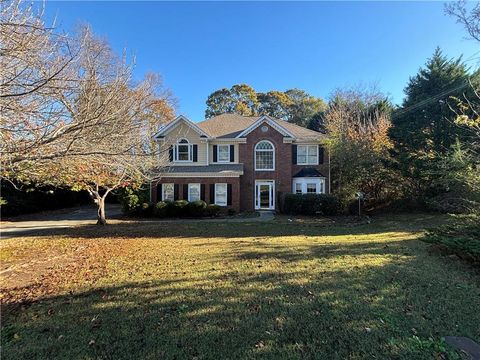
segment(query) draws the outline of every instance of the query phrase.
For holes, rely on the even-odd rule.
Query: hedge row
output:
[[[335,196],[328,194],[286,194],[284,200],[284,211],[286,214],[297,215],[325,215],[329,216],[338,214],[340,210],[340,205],[338,200]]]
[[[221,209],[220,206],[213,204],[207,205],[205,201],[200,200],[192,202],[189,202],[185,200],[178,200],[176,201],[160,201],[155,204],[146,202],[133,207],[127,213],[132,216],[151,217],[165,218],[170,217],[214,217],[218,215]]]

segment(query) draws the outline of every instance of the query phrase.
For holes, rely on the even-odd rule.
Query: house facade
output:
[[[278,210],[282,193],[330,193],[330,174],[329,157],[324,147],[325,135],[284,121],[265,116],[247,117],[234,114],[223,114],[198,123],[194,123],[182,115],[161,128],[154,136],[161,149],[160,164],[157,180],[151,184],[151,201],[168,200],[172,201],[182,199],[190,201],[203,200],[210,204],[217,204],[226,209],[231,208],[237,211]]]

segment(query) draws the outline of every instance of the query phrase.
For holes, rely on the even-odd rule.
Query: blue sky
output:
[[[207,97],[213,90],[239,83],[247,83],[258,91],[281,90],[297,87],[317,96],[326,98],[338,87],[375,84],[397,103],[401,102],[404,88],[410,76],[414,75],[438,45],[450,57],[464,56],[472,67],[479,62],[472,60],[479,49],[473,41],[465,40],[466,33],[462,27],[444,14],[442,2],[204,2],[180,2],[46,1],[46,15],[51,18],[56,15],[58,26],[70,33],[78,23],[89,22],[96,33],[107,38],[117,52],[121,52],[124,47],[137,56],[136,76],[140,78],[147,71],[159,72],[163,77],[165,85],[171,89],[178,100],[178,112],[196,121],[203,119]]]

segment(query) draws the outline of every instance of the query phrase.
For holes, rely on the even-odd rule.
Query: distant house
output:
[[[167,165],[159,170],[159,181],[151,184],[151,193],[152,201],[185,199],[189,201],[202,200],[239,211],[270,210],[278,209],[279,193],[329,193],[329,158],[322,144],[326,135],[284,121],[265,116],[247,117],[234,114],[223,114],[195,124],[182,115],[166,125],[153,136],[164,150],[162,164]]]

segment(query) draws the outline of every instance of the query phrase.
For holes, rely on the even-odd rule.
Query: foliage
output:
[[[188,213],[188,201],[186,200],[177,200],[173,202],[172,211],[172,216],[175,217],[183,217],[187,215]]]
[[[337,214],[339,210],[339,204],[338,200],[335,196],[328,194],[285,194],[284,205],[284,211],[286,214],[299,215],[323,215],[328,216]]]
[[[194,217],[200,217],[204,215],[207,205],[205,201],[201,200],[200,200],[188,203],[187,207],[187,212],[189,216]]]
[[[294,123],[301,126],[307,127],[313,117],[325,110],[326,106],[322,99],[312,96],[300,89],[291,89],[284,92],[276,91],[269,91],[265,93],[256,93],[253,88],[245,84],[231,86],[230,90],[226,88],[214,91],[208,98],[206,103],[207,107],[205,115],[208,118],[225,113],[234,113],[246,116],[251,116],[266,115]]]
[[[118,198],[122,207],[123,212],[129,215],[135,215],[140,213],[140,209],[142,204],[148,202],[149,196],[148,189],[142,187],[138,188],[126,187],[118,190]]]
[[[444,250],[454,253],[463,258],[480,264],[480,215],[470,215],[468,216],[459,216],[453,223],[444,225],[440,227],[435,228],[428,231],[423,240],[430,243],[438,244],[444,247]]]
[[[171,211],[171,209],[170,211],[172,205],[171,202],[164,201],[160,201],[155,204],[155,207],[153,212],[154,216],[160,218],[164,218],[168,216]]]
[[[387,99],[380,93],[374,90],[354,90],[339,90],[332,96],[324,116],[325,126],[329,136],[326,145],[331,155],[332,189],[344,206],[354,200],[356,192],[363,191],[371,203],[380,203],[400,196],[399,177],[389,166],[391,160],[389,152],[393,145],[388,135],[390,127],[390,114],[392,107]]]
[[[83,191],[79,192],[63,188],[57,188],[50,186],[33,185],[29,186],[21,184],[12,184],[2,180],[1,187],[2,201],[5,201],[0,208],[2,217],[19,215],[44,211],[49,210],[53,210],[81,205],[89,203],[90,199],[88,193]],[[17,190],[19,186],[23,190]]]
[[[405,90],[406,97],[401,107],[394,112],[392,120],[393,125],[390,132],[395,146],[393,152],[399,169],[404,177],[408,179],[413,196],[422,196],[428,191],[434,179],[432,170],[436,167],[436,163],[444,157],[458,138],[462,142],[467,140],[468,135],[466,131],[455,124],[456,115],[451,109],[451,97],[461,97],[471,91],[468,85],[471,78],[465,64],[459,59],[447,59],[438,48],[424,67],[419,70],[418,74],[411,78]]]
[[[205,210],[205,216],[214,217],[218,216],[221,210],[221,208],[219,205],[213,204],[208,204]]]
[[[463,25],[472,40],[480,41],[480,3],[470,2],[474,4],[470,10],[469,5],[468,7],[469,2],[462,0],[457,0],[445,4],[445,11],[447,14],[456,18],[457,22]]]

